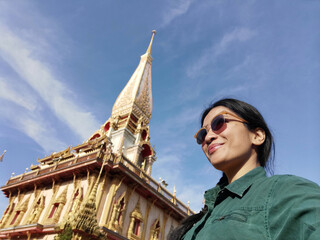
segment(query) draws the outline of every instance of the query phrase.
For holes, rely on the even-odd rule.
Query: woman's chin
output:
[[[209,161],[212,165],[212,166],[218,170],[220,170],[226,166],[227,162],[225,161],[225,157],[222,157],[224,156],[220,154],[222,153],[217,151],[210,155],[207,155],[207,157]]]
[[[224,161],[210,160],[209,158],[209,161],[215,169],[222,171],[223,171],[223,170],[225,167],[226,163]]]

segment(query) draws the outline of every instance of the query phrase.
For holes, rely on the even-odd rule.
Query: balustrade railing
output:
[[[154,189],[167,199],[172,202],[180,209],[186,213],[189,214],[194,212],[192,211],[191,211],[189,207],[184,204],[179,200],[172,194],[163,186],[162,186],[160,182],[158,182],[152,178],[152,177],[145,173],[145,171],[137,166],[128,159],[124,157],[122,157],[120,161],[127,167],[132,171],[134,172],[143,179]]]
[[[122,164],[133,172],[146,182],[151,187],[165,198],[170,201],[174,204],[180,209],[184,212],[188,214],[193,213],[189,208],[189,207],[184,204],[179,200],[164,187],[161,183],[156,181],[150,176],[141,168],[140,168],[128,159],[122,156],[113,157],[109,159],[115,164],[120,163]],[[30,179],[34,177],[43,175],[54,171],[63,169],[75,164],[79,164],[79,163],[98,159],[96,155],[97,151],[92,151],[88,154],[83,156],[76,156],[65,161],[57,162],[48,167],[42,168],[10,178],[6,184],[7,185],[13,184],[22,181]],[[105,164],[109,164],[108,162]]]

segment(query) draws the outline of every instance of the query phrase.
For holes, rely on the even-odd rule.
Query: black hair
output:
[[[194,224],[200,220],[205,214],[208,210],[207,206],[205,205],[203,209],[198,213],[190,216],[184,219],[180,224],[180,225],[171,231],[169,233],[167,240],[180,240],[185,234],[187,232],[192,228]]]
[[[207,108],[203,111],[201,119],[201,128],[205,118],[210,111],[214,108],[220,106],[226,107],[238,115],[238,116],[247,121],[245,124],[249,130],[254,130],[261,127],[265,132],[265,140],[263,144],[259,146],[257,151],[259,163],[271,174],[273,173],[274,146],[273,137],[264,119],[260,113],[256,108],[249,104],[245,102],[235,99],[229,98],[225,98],[220,100],[213,103]],[[190,230],[194,224],[200,220],[205,214],[208,210],[206,205],[199,213],[198,213],[188,217],[181,222],[179,226],[169,233],[167,240],[179,240],[184,236],[186,232]],[[227,184],[228,179],[224,173],[218,184],[219,185],[223,185]]]
[[[260,113],[256,108],[249,104],[245,102],[235,99],[229,98],[225,98],[213,103],[202,113],[201,122],[201,127],[203,124],[203,122],[208,113],[214,108],[220,106],[226,107],[238,115],[238,116],[247,121],[246,125],[249,130],[254,130],[260,128],[264,130],[265,134],[265,140],[263,144],[259,146],[257,152],[258,156],[258,160],[261,166],[264,167],[271,175],[273,172],[274,146],[274,142],[273,137],[264,119]]]

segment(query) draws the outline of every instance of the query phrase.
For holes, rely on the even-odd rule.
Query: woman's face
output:
[[[207,134],[203,143],[202,144],[202,149],[210,162],[215,168],[226,173],[236,171],[241,168],[249,162],[256,164],[258,162],[254,144],[255,140],[255,132],[251,131],[241,122],[237,118],[227,114],[223,114],[226,120],[238,120],[236,121],[226,121],[226,126],[218,133],[214,133],[210,127],[212,119],[219,115],[222,112],[228,112],[236,114],[224,106],[219,106],[212,109],[207,115],[204,120],[203,125],[207,130]]]

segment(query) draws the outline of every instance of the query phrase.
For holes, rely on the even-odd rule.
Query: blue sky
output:
[[[82,143],[109,118],[113,104],[139,63],[140,57],[147,49],[153,28],[157,30],[152,51],[153,61],[152,71],[153,115],[150,124],[151,145],[155,145],[157,158],[152,175],[155,179],[164,178],[169,184],[168,188],[171,192],[175,184],[178,198],[185,202],[190,201],[190,207],[197,211],[202,207],[203,191],[214,186],[220,177],[220,173],[211,166],[192,137],[200,126],[200,114],[209,103],[223,97],[233,97],[249,102],[260,110],[274,134],[276,147],[275,174],[293,174],[307,178],[320,184],[320,158],[318,152],[320,144],[320,31],[320,2],[311,0],[269,1],[188,0],[146,1],[65,1],[58,4],[54,1],[17,1],[0,1],[0,152],[8,150],[1,165],[0,184],[4,185],[13,172],[20,174],[45,155]],[[6,208],[9,200],[0,196],[0,213]]]

